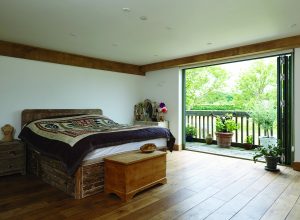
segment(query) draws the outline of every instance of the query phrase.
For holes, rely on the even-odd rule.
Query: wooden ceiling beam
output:
[[[143,75],[147,72],[163,69],[190,65],[195,64],[200,64],[205,62],[222,60],[226,59],[235,58],[258,54],[295,48],[300,47],[300,35],[290,37],[264,42],[213,52],[175,59],[140,66],[136,65],[112,61],[78,55],[30,46],[3,41],[0,41],[0,55],[34,60],[69,65],[81,67],[97,69],[118,72],[139,75]]]
[[[25,59],[55,63],[88,68],[104,70],[125,73],[139,75],[146,75],[140,69],[139,65],[135,65],[107,60],[94,58],[78,55],[62,52],[51,50],[35,47],[19,44],[4,41],[0,41],[0,55]]]
[[[300,35],[296,36],[264,42],[248,45],[229,49],[213,52],[202,54],[186,57],[170,60],[140,66],[142,72],[146,72],[158,70],[189,65],[195,64],[199,64],[210,61],[215,61],[246,56],[260,54],[270,52],[283,50],[297,48],[295,47],[300,47]]]

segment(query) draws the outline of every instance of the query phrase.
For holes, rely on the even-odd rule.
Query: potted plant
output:
[[[279,161],[279,159],[283,151],[283,150],[279,141],[278,141],[274,144],[273,144],[266,146],[260,146],[255,149],[255,154],[253,157],[254,162],[258,161],[257,160],[257,158],[264,156],[266,161],[266,164],[265,169],[269,171],[279,171],[279,169],[277,169],[277,165]]]
[[[276,108],[269,103],[265,102],[267,103],[258,103],[254,109],[250,114],[254,121],[255,122],[261,127],[262,127],[266,135],[267,136],[261,136],[259,137],[260,141],[260,144],[266,147],[270,145],[272,145],[276,144],[277,140],[275,137],[271,137],[270,135],[270,131],[273,127],[274,123],[276,119]]]
[[[238,124],[233,120],[232,115],[233,114],[227,114],[224,116],[217,116],[216,121],[216,132],[217,144],[221,147],[230,147],[231,145],[233,133],[233,131],[237,129],[238,128]]]
[[[252,135],[248,135],[245,140],[245,142],[244,146],[246,150],[248,150],[252,149],[253,145],[253,136]]]
[[[193,141],[193,139],[196,135],[197,134],[197,130],[194,126],[188,125],[187,124],[185,131],[186,141],[189,142]]]

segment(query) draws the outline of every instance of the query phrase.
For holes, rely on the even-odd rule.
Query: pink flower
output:
[[[161,107],[161,112],[166,113],[168,111],[167,108],[168,107],[163,107],[162,109]]]

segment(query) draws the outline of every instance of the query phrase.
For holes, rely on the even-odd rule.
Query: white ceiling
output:
[[[0,40],[13,42],[50,49],[93,57],[134,64],[142,65],[177,58],[266,41],[300,34],[300,0],[0,0]],[[130,8],[130,12],[123,11],[122,8]],[[141,20],[140,16],[146,16],[148,20]]]

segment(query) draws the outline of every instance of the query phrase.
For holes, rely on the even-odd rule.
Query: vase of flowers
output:
[[[160,102],[158,109],[159,115],[159,121],[164,121],[164,114],[167,113],[168,110],[164,102]]]

